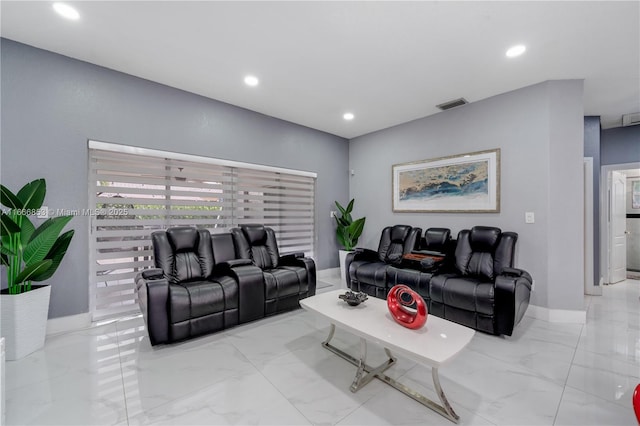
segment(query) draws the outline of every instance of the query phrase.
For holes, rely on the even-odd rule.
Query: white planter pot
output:
[[[347,254],[348,254],[352,251],[343,250],[339,250],[340,273],[340,288],[348,288],[346,278],[345,263]]]
[[[16,360],[28,355],[44,346],[48,314],[51,287],[47,285],[22,294],[12,295],[0,294],[1,314],[1,333],[5,340],[6,360]]]

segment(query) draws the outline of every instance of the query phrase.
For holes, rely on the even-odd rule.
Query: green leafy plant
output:
[[[72,216],[60,216],[48,219],[37,228],[28,217],[35,215],[41,209],[46,193],[46,184],[44,179],[38,179],[26,184],[16,195],[4,186],[0,184],[0,203],[9,209],[6,213],[0,211],[0,238],[1,242],[0,251],[1,263],[6,267],[8,294],[17,294],[30,291],[32,281],[43,281],[51,277],[57,269],[63,258],[74,234],[73,229],[59,235],[67,223],[71,220]]]
[[[345,208],[336,201],[334,202],[340,213],[340,216],[334,215],[337,225],[336,233],[338,241],[344,248],[344,249],[349,251],[354,249],[357,244],[359,238],[363,231],[366,219],[365,217],[354,220],[351,215],[355,199],[352,199]]]

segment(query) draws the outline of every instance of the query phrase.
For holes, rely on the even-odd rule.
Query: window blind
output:
[[[91,216],[90,253],[93,319],[98,320],[138,311],[134,290],[134,278],[142,270],[154,266],[150,235],[153,231],[176,226],[194,226],[216,232],[228,232],[231,227],[246,223],[261,223],[274,229],[281,253],[303,251],[308,256],[315,257],[315,174],[306,172],[158,151],[90,141],[90,201],[89,212]]]

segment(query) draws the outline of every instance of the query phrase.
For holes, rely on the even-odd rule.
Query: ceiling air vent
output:
[[[443,111],[446,110],[460,106],[464,105],[469,103],[463,98],[459,98],[454,100],[443,103],[436,106],[438,108]]]
[[[623,127],[635,125],[639,125],[640,123],[640,113],[634,113],[632,114],[627,114],[622,116],[622,125]]]

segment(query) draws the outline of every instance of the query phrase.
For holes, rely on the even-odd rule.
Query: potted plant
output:
[[[72,216],[60,216],[47,219],[37,228],[29,218],[39,213],[46,194],[46,184],[44,179],[38,179],[26,184],[16,195],[4,186],[0,184],[0,203],[9,210],[0,212],[0,251],[1,263],[6,271],[6,287],[0,293],[2,316],[1,330],[6,342],[6,358],[10,360],[23,357],[42,347],[45,339],[50,293],[50,285],[32,285],[32,282],[41,282],[51,277],[60,265],[74,234],[73,230],[60,234]]]
[[[340,269],[341,277],[346,280],[345,262],[347,254],[355,248],[359,238],[362,234],[366,219],[365,217],[354,220],[351,215],[353,208],[355,199],[352,199],[345,208],[337,201],[334,202],[339,211],[340,215],[334,215],[337,225],[336,232],[337,240],[344,248],[344,250],[339,250]]]

